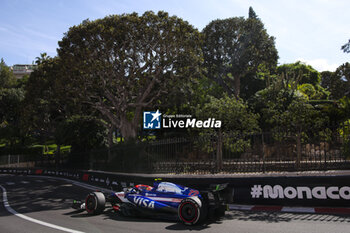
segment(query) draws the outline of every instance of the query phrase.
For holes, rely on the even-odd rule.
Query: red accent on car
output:
[[[115,211],[119,211],[120,210],[120,206],[118,205],[114,205],[112,206]]]
[[[35,174],[42,174],[43,172],[43,170],[41,169],[37,169],[35,172]]]
[[[145,189],[149,191],[153,189],[153,187],[148,185],[139,184],[135,186],[136,188],[141,189]]]
[[[88,181],[89,177],[89,174],[83,174],[82,180],[84,181]]]
[[[188,195],[191,196],[198,196],[199,195],[199,191],[197,190],[193,190],[191,189]]]
[[[88,213],[92,213],[93,211],[93,209],[88,209],[88,201],[90,198],[94,198],[94,196],[90,195],[89,194],[85,200],[85,208]]]

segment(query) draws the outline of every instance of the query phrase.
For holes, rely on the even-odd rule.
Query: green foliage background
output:
[[[187,22],[180,18],[161,11],[157,13],[146,12],[142,15],[132,14],[114,15],[91,21],[87,20],[70,28],[59,43],[58,56],[52,58],[43,53],[35,60],[36,68],[29,76],[17,81],[3,59],[0,64],[0,154],[33,152],[53,155],[69,151],[82,154],[78,159],[87,159],[88,151],[110,147],[118,143],[133,143],[178,135],[190,138],[204,138],[202,146],[208,150],[216,150],[208,142],[214,137],[222,139],[217,141],[224,149],[239,153],[252,145],[250,141],[237,136],[273,131],[275,140],[281,140],[288,135],[300,141],[320,140],[331,141],[336,136],[341,136],[346,144],[350,138],[347,127],[340,131],[339,127],[350,120],[350,63],[343,64],[334,72],[319,72],[312,67],[301,62],[277,65],[278,55],[274,37],[268,34],[262,21],[251,7],[248,18],[236,17],[212,21],[200,32]],[[203,120],[214,118],[222,121],[222,129],[192,130],[175,130],[171,133],[163,131],[142,131],[142,111],[160,109],[163,114],[189,114]],[[350,45],[344,44],[343,50],[348,53]]]

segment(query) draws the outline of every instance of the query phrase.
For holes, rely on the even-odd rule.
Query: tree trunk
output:
[[[142,107],[136,107],[134,114],[134,116],[132,120],[128,120],[126,116],[121,116],[120,119],[120,126],[119,128],[123,137],[124,137],[125,141],[132,141],[137,139],[138,124],[139,124],[142,114]]]
[[[236,99],[239,99],[240,95],[240,85],[241,77],[238,75],[234,77],[234,95]]]
[[[112,125],[111,124],[108,130],[108,154],[107,161],[108,163],[111,159],[111,148],[113,145],[113,133],[115,129],[116,128]]]
[[[129,121],[125,118],[121,118],[120,130],[123,137],[124,137],[125,141],[131,141],[136,139],[137,137],[137,124],[135,124],[132,120],[131,122]]]

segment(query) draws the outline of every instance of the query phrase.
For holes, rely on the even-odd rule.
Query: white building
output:
[[[35,66],[36,65],[22,64],[15,64],[17,65],[13,65],[11,68],[15,77],[15,78],[20,79],[25,75],[30,75],[31,71],[32,73]]]

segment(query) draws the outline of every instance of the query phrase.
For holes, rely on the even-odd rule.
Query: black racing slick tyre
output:
[[[202,205],[201,200],[197,197],[190,197],[182,200],[178,208],[178,216],[182,223],[186,225],[193,225],[197,223],[201,218],[202,210]]]
[[[92,215],[96,215],[100,214],[104,211],[105,207],[105,202],[106,202],[104,194],[100,192],[94,192],[87,195],[85,202],[85,208],[88,213]]]

